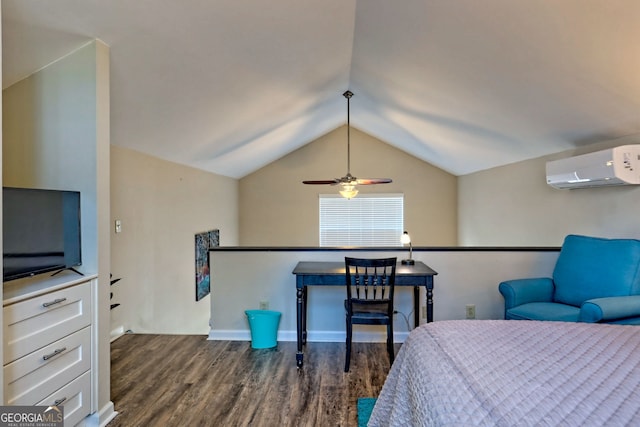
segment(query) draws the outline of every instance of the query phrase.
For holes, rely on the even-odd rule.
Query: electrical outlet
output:
[[[269,308],[269,302],[265,300],[262,301],[261,300],[259,304],[260,310],[268,310]]]
[[[466,315],[466,319],[475,319],[476,317],[476,309],[475,304],[467,304],[465,307]]]
[[[422,306],[421,309],[422,318],[425,319],[427,318],[427,311],[426,306]]]

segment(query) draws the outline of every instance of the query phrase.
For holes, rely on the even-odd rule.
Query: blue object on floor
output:
[[[281,314],[280,312],[265,310],[246,310],[245,313],[248,319],[252,338],[252,348],[257,349],[262,349],[277,347],[277,332]]]
[[[377,399],[378,398],[358,398],[357,405],[358,427],[366,427],[368,422]]]

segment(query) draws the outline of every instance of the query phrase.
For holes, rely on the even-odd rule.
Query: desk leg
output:
[[[427,316],[427,323],[433,322],[433,284],[427,286],[426,291]]]
[[[298,368],[301,368],[303,365],[303,353],[302,349],[303,343],[303,331],[304,323],[303,325],[304,297],[304,288],[296,288],[297,306],[297,344],[296,363]]]
[[[414,328],[418,327],[420,324],[420,317],[419,296],[419,286],[414,286],[413,290],[414,312]]]
[[[307,341],[308,332],[307,329],[307,310],[308,304],[307,306],[308,296],[308,287],[305,286],[303,289],[303,299],[302,322],[303,330],[302,335],[303,345],[306,345]]]

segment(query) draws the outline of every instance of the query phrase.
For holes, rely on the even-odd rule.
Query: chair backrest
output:
[[[384,302],[389,301],[393,303],[395,284],[396,268],[397,258],[366,259],[345,257],[345,268],[347,288],[347,301],[365,302],[369,301],[376,302]]]
[[[640,240],[630,239],[610,239],[573,235],[568,235],[565,239],[554,270],[553,276],[555,288],[554,301],[579,307],[584,301],[595,298],[635,295],[640,294]]]

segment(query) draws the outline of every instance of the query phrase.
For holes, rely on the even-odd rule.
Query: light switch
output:
[[[121,220],[116,220],[115,223],[115,233],[121,233],[122,229],[122,224]]]

